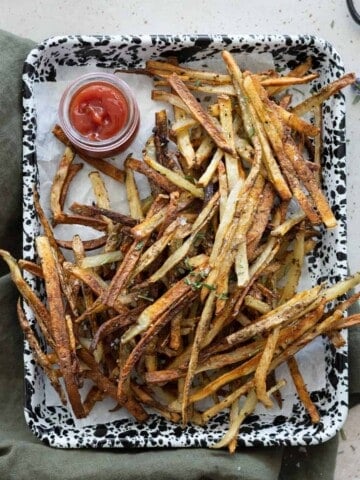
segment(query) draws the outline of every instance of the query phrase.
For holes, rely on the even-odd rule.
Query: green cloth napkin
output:
[[[32,480],[111,479],[120,479],[124,480],[141,478],[161,480],[225,479],[268,480],[333,479],[337,448],[337,437],[319,446],[278,448],[247,448],[239,450],[231,457],[227,452],[202,449],[110,450],[63,450],[47,447],[34,437],[25,423],[23,413],[23,385],[22,334],[17,322],[15,308],[17,293],[12,285],[5,264],[0,264],[0,360],[0,479]],[[9,249],[17,258],[21,256],[21,238],[22,234],[21,217],[21,76],[23,62],[34,43],[5,32],[0,32],[0,248]],[[352,329],[350,337],[350,401],[352,405],[360,400],[360,356],[356,354],[360,348],[360,329]]]

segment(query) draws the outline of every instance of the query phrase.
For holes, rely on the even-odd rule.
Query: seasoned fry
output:
[[[232,111],[232,106],[230,98],[223,95],[218,97],[220,120],[221,125],[227,137],[229,144],[234,151],[236,151],[235,146],[233,126]],[[230,191],[240,178],[245,179],[245,173],[239,160],[236,154],[232,154],[232,155],[225,151],[225,164],[226,166],[227,178]]]
[[[266,391],[266,380],[268,373],[269,367],[274,354],[279,337],[280,333],[280,327],[276,327],[269,335],[257,367],[254,376],[254,383],[255,387],[256,395],[259,401],[263,403],[267,408],[271,408],[273,406],[273,402],[270,399]]]
[[[144,156],[144,160],[148,166],[159,173],[163,175],[171,182],[180,189],[185,190],[192,194],[194,196],[200,198],[204,198],[204,193],[202,188],[197,187],[189,181],[177,173],[163,166],[156,161],[153,157],[149,155],[148,149]]]
[[[56,272],[56,267],[50,243],[46,237],[41,236],[36,239],[37,247],[44,275],[46,289],[49,306],[49,310],[51,322],[50,326],[55,348],[63,374],[66,390],[75,415],[79,418],[85,417],[85,413],[79,392],[76,379],[76,371],[74,365],[73,353],[71,353],[70,342],[66,326],[63,321],[65,314],[61,297],[60,280]]]
[[[146,176],[151,180],[164,191],[170,193],[178,189],[177,187],[164,176],[160,174],[156,171],[148,167],[147,164],[131,157],[128,157],[125,162],[125,167],[141,173]]]
[[[117,223],[130,227],[134,227],[138,223],[136,219],[120,213],[121,212],[115,212],[106,208],[102,208],[98,206],[92,205],[85,205],[74,202],[70,208],[74,213],[88,217],[95,217],[99,216],[106,217]]]
[[[319,423],[320,419],[319,413],[316,407],[312,401],[308,392],[303,378],[300,371],[297,363],[294,357],[291,357],[287,362],[293,380],[297,390],[299,396],[301,400],[309,414],[313,423]]]
[[[349,73],[336,80],[322,88],[320,91],[302,102],[291,109],[291,112],[299,116],[302,115],[320,105],[331,96],[335,94],[345,87],[355,82],[356,80],[356,75],[352,73]]]
[[[61,212],[64,208],[65,200],[72,181],[73,181],[78,172],[83,168],[84,164],[82,163],[71,163],[69,167],[68,172],[64,181],[60,195],[59,201]]]
[[[63,155],[59,163],[58,168],[52,183],[50,195],[50,203],[53,219],[55,225],[59,218],[62,214],[61,201],[63,187],[71,165],[73,160],[74,160],[75,154],[71,147],[66,147]]]
[[[214,122],[210,115],[201,106],[193,96],[186,86],[174,72],[169,78],[168,81],[170,85],[176,92],[186,105],[192,115],[204,128],[213,139],[219,148],[232,155],[236,155],[235,151],[228,142],[223,132]]]
[[[125,183],[127,191],[127,195],[130,213],[131,217],[137,220],[143,220],[144,216],[142,209],[142,207],[138,190],[135,180],[133,172],[131,169],[127,168],[125,171],[126,175]]]

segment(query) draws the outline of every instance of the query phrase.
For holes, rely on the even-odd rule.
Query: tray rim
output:
[[[176,38],[180,38],[183,42],[204,41],[210,39],[217,41],[227,38],[234,42],[244,43],[244,39],[252,43],[256,39],[259,43],[265,40],[270,43],[286,41],[293,42],[299,39],[310,42],[313,42],[323,49],[329,49],[332,53],[338,57],[338,66],[343,69],[343,65],[337,52],[334,48],[328,41],[313,35],[281,35],[277,34],[253,35],[195,34],[173,35],[167,34],[165,35],[69,35],[63,36],[59,35],[46,39],[31,50],[25,62],[23,78],[24,92],[25,88],[26,78],[28,73],[27,66],[33,61],[33,57],[40,56],[45,51],[54,47],[56,43],[65,39],[73,42],[81,40],[90,41],[99,41],[103,40],[118,41],[122,39],[137,38],[144,42],[151,42],[155,39],[161,38],[170,41]],[[300,440],[289,443],[295,445],[305,445],[321,443],[333,437],[341,427],[345,421],[347,413],[347,400],[345,399],[348,390],[347,379],[344,379],[344,384],[341,391],[340,406],[341,420],[331,428],[321,433],[319,438],[310,438],[311,442]],[[41,428],[34,428],[33,419],[33,413],[25,405],[24,410],[26,420],[35,435],[43,441],[47,441]],[[54,446],[66,448],[73,448],[76,446],[70,445],[64,445],[59,437],[60,441],[56,441],[50,444]],[[100,445],[96,444],[84,445],[89,447],[110,447],[121,448],[122,446],[107,444]],[[288,444],[288,441],[281,441],[280,439],[279,443],[274,442],[270,445],[281,445]],[[347,352],[347,347],[343,347],[343,353],[346,358]],[[24,145],[24,152],[23,167],[25,162],[26,145]],[[255,444],[244,441],[244,445],[250,446]],[[28,193],[24,183],[24,196]],[[28,346],[25,340],[25,351]],[[25,231],[23,236],[26,237]]]

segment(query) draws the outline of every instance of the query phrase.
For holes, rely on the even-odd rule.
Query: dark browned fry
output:
[[[88,416],[94,407],[96,403],[103,400],[105,396],[105,393],[99,389],[95,384],[94,386],[92,386],[87,395],[83,403],[84,409],[86,413],[86,416]]]
[[[216,125],[211,117],[191,93],[176,73],[174,73],[167,79],[170,85],[184,102],[196,120],[198,120],[213,139],[219,148],[232,155],[236,156],[236,151],[230,147],[221,129]]]
[[[37,248],[41,263],[44,275],[47,297],[49,306],[51,331],[54,341],[55,350],[59,360],[59,364],[64,380],[70,403],[77,418],[81,418],[85,416],[85,412],[83,407],[76,380],[76,362],[71,353],[68,333],[64,322],[65,314],[61,293],[60,282],[57,272],[55,263],[49,240],[43,236],[36,239]]]
[[[97,330],[93,338],[91,345],[91,350],[95,350],[98,342],[107,336],[110,335],[118,330],[129,326],[133,324],[137,319],[139,315],[144,308],[144,306],[141,306],[127,312],[120,314],[105,321]]]
[[[15,259],[7,252],[3,250],[0,250],[0,255],[7,264],[9,268],[12,280],[16,286],[20,293],[34,313],[35,316],[41,331],[45,339],[53,349],[55,345],[52,334],[50,322],[50,316],[49,312],[45,306],[30,287],[23,277]]]
[[[84,251],[88,251],[95,250],[105,245],[105,244],[107,240],[107,235],[106,235],[90,240],[83,240]],[[55,239],[57,245],[62,248],[69,250],[73,249],[72,248],[72,240]]]
[[[28,260],[20,259],[18,261],[18,265],[20,269],[25,270],[37,277],[42,278],[43,278],[43,274],[40,265],[37,264]]]
[[[87,217],[93,217],[104,216],[112,220],[117,223],[130,227],[135,226],[138,222],[137,220],[127,215],[122,214],[105,208],[101,208],[97,206],[93,205],[86,205],[73,202],[70,208],[73,212],[79,215]]]
[[[67,194],[70,187],[71,183],[77,174],[83,167],[84,163],[72,163],[69,167],[66,177],[63,184],[61,192],[59,201],[61,210],[63,210]]]
[[[168,179],[151,168],[145,163],[132,157],[128,157],[125,162],[125,167],[141,173],[146,176],[151,180],[164,191],[170,193],[174,191],[178,190],[178,187],[169,181]]]
[[[91,368],[83,373],[96,384],[100,390],[107,394],[117,402],[126,407],[131,414],[140,422],[147,421],[148,415],[141,405],[132,399],[126,399],[125,403],[120,403],[117,394],[116,386],[102,373],[93,355],[85,348],[81,348],[78,352],[78,357]]]
[[[63,213],[59,215],[58,214],[56,224],[60,224],[82,225],[93,228],[100,231],[107,231],[107,223],[103,220],[99,218],[92,217],[88,217],[81,215],[71,215]]]
[[[41,348],[32,328],[21,306],[20,299],[17,304],[17,313],[20,325],[24,333],[25,337],[28,342],[31,349],[34,355],[36,361],[44,370],[56,392],[57,392],[61,401],[64,406],[67,402],[65,394],[61,386],[56,370],[53,369],[53,365],[48,359],[46,355]]]

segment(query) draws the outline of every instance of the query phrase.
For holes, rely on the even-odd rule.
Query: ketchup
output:
[[[70,120],[74,128],[81,134],[91,140],[104,140],[113,136],[123,128],[126,123],[128,116],[128,105],[122,93],[115,87],[109,84],[98,83],[94,83],[86,86],[79,90],[74,96],[71,101],[69,109],[69,114]]]
[[[78,78],[63,92],[59,107],[59,121],[66,135],[72,144],[81,152],[90,156],[103,157],[109,157],[127,148],[132,141],[138,130],[139,122],[139,110],[134,96],[128,85],[113,74],[99,72],[86,74]]]

